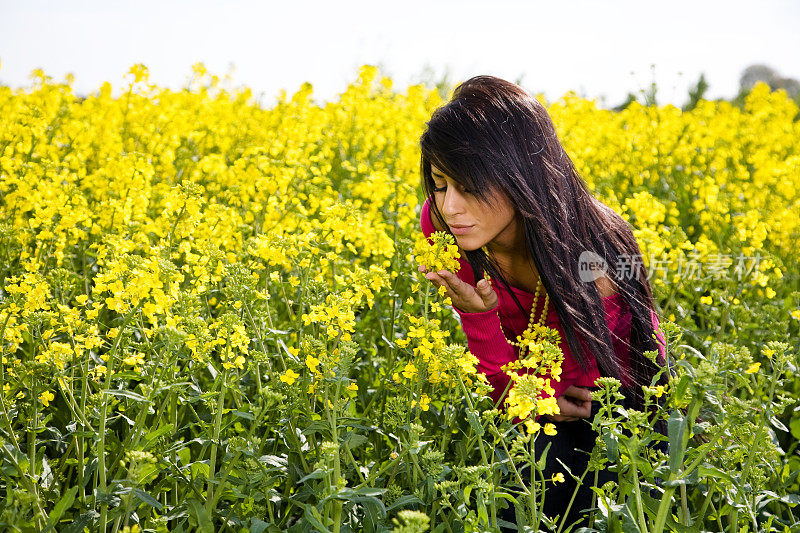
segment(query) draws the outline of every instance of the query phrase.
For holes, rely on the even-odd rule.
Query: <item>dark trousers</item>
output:
[[[573,529],[588,526],[589,513],[583,511],[591,508],[593,492],[590,487],[594,484],[595,472],[587,472],[580,487],[561,463],[565,464],[572,474],[580,478],[587,469],[590,454],[595,444],[596,433],[591,429],[591,422],[599,408],[599,402],[592,401],[592,417],[571,422],[555,423],[557,433],[553,436],[549,436],[540,431],[536,438],[534,448],[538,459],[549,443],[544,472],[545,488],[544,514],[551,518],[559,516],[558,523],[561,522],[577,486],[577,492],[568,512],[564,530],[571,524],[577,522]],[[616,481],[616,474],[607,470],[598,472],[597,487],[609,481]],[[510,507],[501,512],[500,518],[512,524],[517,524],[514,507]],[[526,466],[521,473],[526,485],[530,485],[530,467]],[[550,478],[560,472],[564,477],[564,482],[554,483]],[[515,478],[511,477],[510,484],[515,485]],[[500,529],[514,532],[513,528]],[[540,423],[545,423],[547,419],[540,419]]]

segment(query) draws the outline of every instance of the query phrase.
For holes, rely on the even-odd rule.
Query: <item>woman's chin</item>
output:
[[[455,235],[456,241],[458,247],[465,251],[474,251],[482,247],[475,239],[471,239],[466,237]]]

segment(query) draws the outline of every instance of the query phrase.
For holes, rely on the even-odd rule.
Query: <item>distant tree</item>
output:
[[[701,73],[700,77],[694,88],[689,90],[689,99],[686,104],[683,105],[682,110],[686,112],[690,111],[696,107],[698,103],[703,97],[709,86],[704,76],[704,73]]]
[[[782,89],[786,91],[788,95],[794,99],[800,98],[800,81],[793,78],[777,77],[771,86],[774,89]]]
[[[766,82],[773,91],[782,89],[786,92],[788,96],[794,100],[800,105],[800,82],[793,78],[783,77],[775,69],[763,64],[755,64],[744,69],[740,77],[740,84],[739,93],[731,102],[740,107],[743,106],[745,97],[759,81]]]
[[[757,82],[763,81],[772,87],[774,82],[779,76],[777,72],[769,66],[762,64],[755,64],[744,69],[740,76],[740,90],[748,92],[754,87]]]
[[[636,96],[633,93],[629,92],[624,102],[614,107],[613,110],[618,112],[623,110],[627,108],[631,104],[637,100]]]

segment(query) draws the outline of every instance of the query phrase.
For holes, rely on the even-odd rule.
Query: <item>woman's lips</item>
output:
[[[451,232],[456,235],[463,235],[471,231],[474,226],[470,225],[471,226],[450,226]]]

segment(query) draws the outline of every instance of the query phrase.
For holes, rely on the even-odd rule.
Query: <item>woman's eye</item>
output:
[[[433,182],[433,192],[445,192],[448,187],[446,183],[444,185],[438,186]],[[472,190],[463,188],[463,186],[459,184],[454,185],[458,191],[462,194],[473,194]]]

